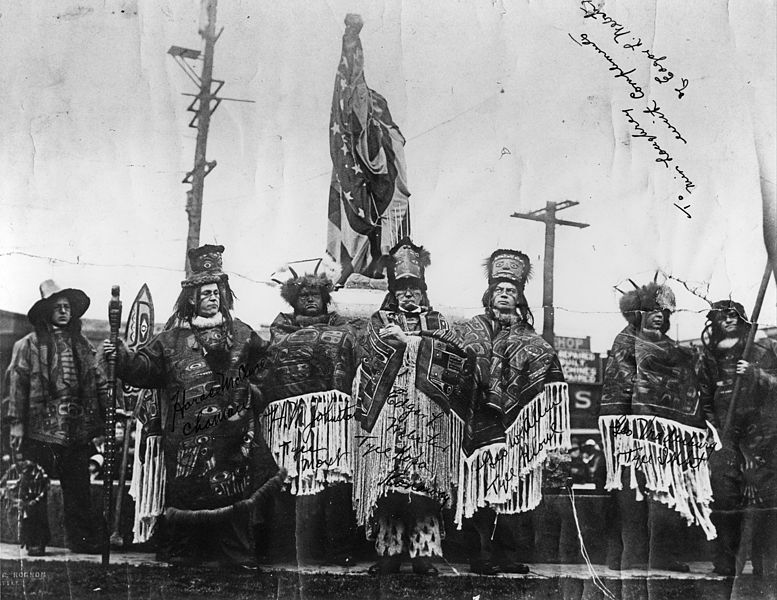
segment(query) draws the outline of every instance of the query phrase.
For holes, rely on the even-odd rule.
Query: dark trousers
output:
[[[44,495],[42,501],[33,506],[25,508],[26,517],[20,517],[19,522],[19,538],[20,546],[30,549],[44,547],[49,543],[51,537],[47,511],[46,495]]]
[[[24,438],[22,446],[22,455],[24,459],[34,461],[44,469],[50,478],[58,478],[62,489],[64,509],[64,522],[67,547],[74,548],[88,544],[92,545],[98,543],[98,530],[92,510],[91,495],[90,491],[91,487],[88,465],[92,450],[89,445],[61,446]],[[47,504],[47,498],[44,498],[41,509]]]
[[[647,498],[641,501],[636,501],[636,491],[629,488],[629,474],[622,474],[623,489],[613,493],[608,513],[608,540],[607,563],[612,568],[629,568],[647,562],[651,568],[661,568],[679,560],[678,539],[687,529],[686,523],[678,513],[665,505]]]
[[[524,562],[530,562],[532,555],[533,545],[532,522],[532,513],[504,514],[498,514],[491,508],[482,508],[477,510],[475,514],[470,521],[479,537],[479,554],[470,556],[471,562],[478,559],[501,565]]]
[[[217,524],[212,523],[194,524],[175,524],[163,518],[160,525],[160,547],[157,558],[173,563],[184,564],[198,564],[211,566],[248,565],[255,563],[253,536],[248,512],[236,512]]]
[[[352,507],[352,485],[343,483],[331,485],[318,494],[295,496],[295,525],[297,558],[302,561],[312,558],[338,562],[344,558],[353,554],[355,542],[355,517]]]

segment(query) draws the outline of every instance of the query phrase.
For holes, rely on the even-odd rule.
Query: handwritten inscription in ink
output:
[[[633,33],[628,26],[618,21],[596,6],[589,0],[583,0],[580,7],[584,20],[599,23],[610,36],[616,47],[612,50],[606,48],[606,44],[594,39],[587,33],[581,33],[576,36],[568,34],[575,43],[584,48],[590,48],[605,64],[615,79],[622,80],[627,87],[628,98],[633,101],[645,99],[645,92],[638,82],[641,68],[653,69],[652,80],[660,85],[671,84],[678,100],[685,97],[689,82],[687,78],[677,76],[669,67],[668,57],[646,46],[641,37]],[[688,141],[680,129],[672,121],[666,108],[651,98],[646,104],[628,106],[620,110],[630,128],[632,138],[645,140],[654,155],[654,162],[662,164],[683,188],[676,193],[673,205],[687,217],[691,218],[689,201],[696,185],[679,164],[673,150],[669,146],[674,141],[687,145]],[[662,141],[661,136],[671,136],[669,145]]]

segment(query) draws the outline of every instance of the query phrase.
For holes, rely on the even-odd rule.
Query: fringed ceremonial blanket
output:
[[[260,428],[278,465],[288,470],[291,494],[306,495],[319,493],[329,484],[350,482],[352,474],[352,450],[349,434],[353,411],[350,393],[355,370],[356,339],[352,327],[335,313],[320,318],[303,320],[304,325],[297,323],[292,315],[280,314],[271,326],[272,341],[265,359],[261,362],[258,377],[261,384],[265,407],[260,422]]]
[[[409,318],[398,312],[380,311],[373,315],[368,331],[367,352],[354,382],[358,421],[354,427],[355,453],[354,500],[358,523],[369,527],[378,499],[391,492],[418,494],[432,498],[442,506],[450,506],[458,471],[459,455],[462,437],[467,381],[466,354],[454,345],[428,336],[422,336],[424,332],[447,328],[447,324],[439,313],[431,310]],[[378,336],[379,329],[394,322],[407,332],[413,333],[405,347],[390,346]]]
[[[607,490],[621,489],[621,471],[631,469],[630,487],[636,490],[638,499],[642,498],[637,471],[644,477],[644,492],[653,499],[667,505],[682,515],[688,523],[700,525],[709,539],[716,537],[715,529],[710,519],[712,495],[708,462],[710,454],[719,443],[715,434],[709,436],[697,390],[696,361],[692,350],[678,346],[665,335],[649,336],[638,334],[628,326],[616,338],[606,370],[599,422],[607,468]]]
[[[155,531],[159,518],[165,510],[165,482],[167,478],[164,456],[158,394],[157,390],[140,390],[135,410],[136,422],[136,433],[132,472],[132,479],[129,492],[135,501],[134,527],[134,543],[144,543],[150,540]]]
[[[472,517],[478,508],[489,506],[499,513],[514,513],[534,510],[542,498],[542,466],[550,450],[570,447],[568,391],[558,359],[552,347],[523,323],[519,322],[504,328],[483,314],[465,323],[456,333],[441,334],[444,340],[450,335],[456,338],[459,344],[475,357],[474,388],[468,408],[460,469],[455,522],[461,527],[463,519]]]

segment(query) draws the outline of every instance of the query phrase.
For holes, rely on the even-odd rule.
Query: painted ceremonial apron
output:
[[[262,389],[264,409],[260,421],[261,431],[278,465],[287,469],[290,480],[289,491],[295,495],[312,495],[323,491],[328,485],[351,482],[352,472],[352,447],[349,424],[354,414],[350,394],[355,367],[355,337],[351,326],[336,314],[323,315],[319,318],[295,320],[294,316],[281,313],[271,326],[272,340],[266,357],[260,364],[258,376]]]
[[[630,489],[636,490],[638,500],[642,499],[642,492],[679,513],[688,523],[700,525],[709,539],[715,538],[715,529],[710,519],[712,493],[708,461],[715,444],[708,436],[702,407],[697,390],[696,361],[692,351],[678,346],[664,334],[655,337],[638,334],[634,328],[628,326],[616,337],[606,369],[599,421],[607,467],[606,490],[620,490],[623,486],[623,473],[627,476]]]

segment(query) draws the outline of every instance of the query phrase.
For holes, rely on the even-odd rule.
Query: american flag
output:
[[[381,277],[380,257],[405,236],[410,234],[409,207],[404,151],[405,140],[392,118],[385,99],[366,85],[363,71],[364,59],[359,33],[362,26],[361,16],[349,14],[345,19],[346,29],[343,36],[342,53],[335,80],[330,122],[330,153],[333,165],[329,199],[327,251],[342,267],[341,284],[354,272],[371,277]]]

